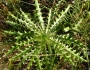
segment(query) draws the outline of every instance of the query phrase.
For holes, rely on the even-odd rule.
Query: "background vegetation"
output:
[[[62,0],[59,1],[55,0],[27,0],[29,1],[21,0],[12,0],[4,1],[2,0],[0,4],[0,46],[1,50],[0,55],[0,61],[2,61],[2,63],[0,63],[0,66],[1,70],[3,69],[5,63],[6,66],[4,67],[9,70],[64,70],[62,69],[71,70],[89,70],[90,62],[90,38],[90,1],[86,0]]]

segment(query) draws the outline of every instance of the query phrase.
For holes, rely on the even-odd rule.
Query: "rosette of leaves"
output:
[[[68,62],[72,65],[80,61],[81,62],[86,60],[84,58],[80,56],[81,51],[77,53],[75,49],[71,48],[73,47],[68,44],[72,42],[78,45],[78,41],[75,40],[71,38],[69,38],[69,35],[57,35],[56,32],[56,27],[61,23],[59,22],[63,20],[62,19],[66,18],[66,15],[69,10],[71,5],[68,5],[66,9],[65,7],[65,10],[60,12],[61,13],[57,13],[58,11],[58,5],[62,2],[60,1],[59,0],[55,7],[57,8],[55,10],[49,7],[49,11],[47,19],[47,23],[44,23],[45,20],[43,20],[42,14],[41,10],[40,5],[38,2],[38,0],[35,0],[35,4],[34,4],[36,8],[35,12],[35,16],[34,17],[30,17],[20,9],[20,11],[16,13],[15,14],[15,15],[9,12],[9,15],[10,17],[6,22],[11,25],[11,26],[10,30],[5,31],[5,33],[9,34],[12,38],[14,42],[14,45],[12,47],[6,54],[7,55],[13,52],[17,54],[10,58],[10,62],[9,65],[11,69],[11,67],[13,62],[19,60],[21,61],[18,64],[18,68],[21,68],[23,64],[26,64],[26,69],[30,69],[34,68],[34,70],[50,70],[57,69],[57,65],[56,67],[58,61],[57,58],[62,59],[67,62]],[[84,50],[84,49],[81,44],[80,48]]]

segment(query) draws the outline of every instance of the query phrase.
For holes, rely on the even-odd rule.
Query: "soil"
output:
[[[9,48],[8,49],[9,46],[5,44],[2,44],[0,41],[0,70],[9,70],[8,67],[8,58],[7,57],[3,57],[6,52]]]

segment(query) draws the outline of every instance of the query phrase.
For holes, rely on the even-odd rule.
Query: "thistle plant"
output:
[[[11,30],[3,31],[11,36],[12,36],[12,41],[14,41],[14,44],[11,49],[7,52],[5,56],[6,56],[11,53],[15,51],[16,51],[16,56],[15,54],[12,58],[11,56],[9,66],[11,70],[11,68],[14,62],[18,60],[21,62],[17,63],[18,64],[18,68],[21,68],[26,62],[27,66],[26,69],[32,69],[34,66],[34,70],[53,70],[58,68],[57,65],[60,59],[60,62],[62,59],[66,62],[70,63],[73,66],[79,62],[87,61],[80,55],[84,50],[84,54],[86,51],[86,50],[83,46],[83,44],[79,42],[80,41],[74,39],[74,38],[69,35],[71,34],[64,34],[58,35],[56,30],[57,26],[59,26],[64,18],[68,18],[66,16],[67,14],[70,10],[71,5],[67,5],[67,6],[64,11],[58,12],[59,3],[60,5],[62,1],[63,0],[59,1],[58,2],[55,6],[55,9],[51,8],[49,8],[48,16],[46,22],[48,23],[45,23],[44,17],[42,15],[41,9],[43,9],[39,6],[41,6],[38,0],[35,0],[35,4],[36,9],[34,13],[35,14],[34,17],[32,17],[23,12],[21,8],[19,12],[18,10],[16,14],[15,12],[15,15],[10,12],[9,13],[9,17],[6,23],[10,24],[11,28],[9,29]],[[78,46],[78,50],[76,49],[70,44],[74,43],[74,46]],[[68,28],[64,28],[65,31],[67,31],[69,30],[69,26]]]

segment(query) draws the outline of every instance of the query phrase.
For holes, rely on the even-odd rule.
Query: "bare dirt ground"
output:
[[[8,51],[8,46],[6,45],[2,45],[4,44],[0,43],[0,70],[9,70],[8,67],[8,58],[5,58],[3,57],[6,51],[7,49]]]

